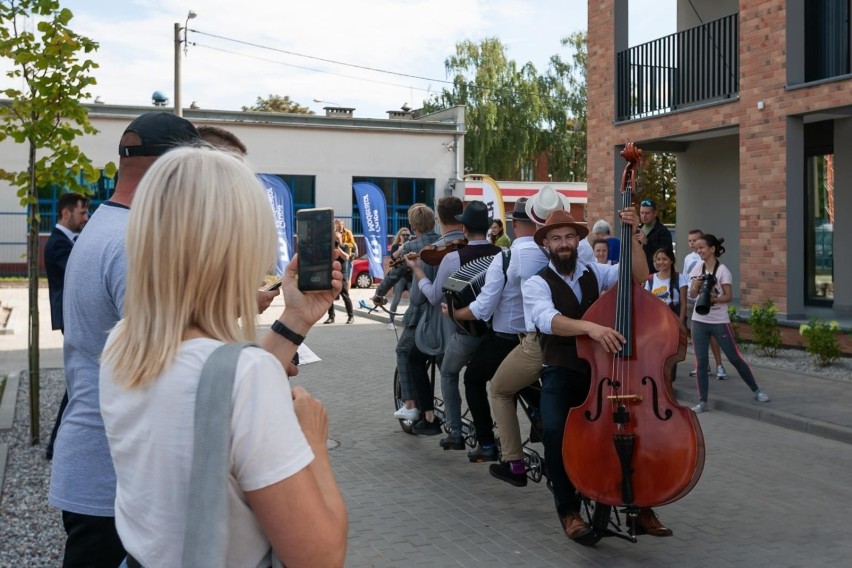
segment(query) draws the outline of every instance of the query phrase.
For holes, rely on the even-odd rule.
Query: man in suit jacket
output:
[[[88,220],[89,198],[76,193],[64,193],[57,202],[57,210],[59,219],[44,247],[44,258],[48,281],[51,310],[52,329],[64,330],[62,304],[65,270],[68,258],[77,236]]]
[[[59,219],[44,247],[44,258],[48,281],[51,311],[52,329],[64,331],[63,308],[63,290],[66,265],[76,237],[88,220],[89,199],[83,195],[68,192],[62,195],[57,202],[57,211]],[[62,400],[52,433],[46,451],[47,460],[52,460],[54,443],[64,410],[68,403],[67,392]]]

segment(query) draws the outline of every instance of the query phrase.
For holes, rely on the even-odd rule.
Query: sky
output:
[[[271,94],[286,96],[320,114],[324,106],[355,107],[355,117],[385,118],[388,110],[398,110],[405,104],[417,109],[430,94],[448,86],[444,63],[459,41],[498,37],[507,48],[508,57],[521,65],[529,61],[543,74],[552,55],[571,57],[559,39],[587,28],[587,0],[240,0],[59,0],[75,14],[69,27],[101,44],[92,59],[99,64],[91,94],[107,104],[150,105],[153,91],[160,91],[172,101],[174,86],[174,24],[187,25],[186,55],[181,51],[182,106],[187,107],[194,101],[202,109],[237,110]],[[631,0],[631,46],[674,32],[674,0]],[[341,63],[393,72],[397,75],[348,66]],[[0,76],[0,87],[14,84]],[[186,23],[190,9],[198,15]],[[0,61],[0,70],[8,70],[8,63]]]

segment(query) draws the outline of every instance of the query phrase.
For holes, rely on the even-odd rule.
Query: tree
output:
[[[308,108],[301,105],[291,100],[289,96],[283,96],[270,94],[267,98],[257,97],[255,104],[251,106],[243,106],[242,111],[276,112],[285,113],[310,114],[316,114]]]
[[[638,186],[635,199],[637,203],[646,199],[654,201],[661,222],[669,224],[675,223],[676,209],[676,157],[673,153],[657,152],[644,152],[640,164],[640,170],[638,174]]]
[[[538,153],[539,156],[547,156],[549,172],[555,180],[580,181],[587,179],[586,170],[587,143],[586,102],[587,53],[585,32],[577,32],[561,40],[562,45],[570,48],[572,53],[572,61],[563,61],[558,54],[551,57],[548,71],[541,79],[541,87],[544,113],[543,117],[544,125]]]
[[[87,110],[80,101],[92,97],[87,90],[96,80],[88,74],[98,66],[92,60],[79,58],[80,53],[89,54],[97,49],[97,43],[72,31],[68,26],[73,16],[69,9],[60,8],[58,0],[0,0],[0,57],[11,60],[14,67],[6,75],[21,82],[21,88],[8,88],[0,91],[10,101],[0,104],[0,142],[8,137],[28,147],[28,167],[26,171],[12,172],[0,169],[0,178],[15,187],[22,206],[28,208],[27,220],[28,225],[27,259],[29,283],[29,370],[31,426],[31,442],[37,445],[39,436],[39,375],[38,238],[39,229],[38,188],[53,185],[65,186],[74,191],[89,191],[77,181],[80,177],[86,182],[96,181],[101,174],[73,142],[78,135],[97,133],[88,118]],[[26,21],[35,22],[35,31],[27,30]],[[107,175],[113,175],[116,167],[111,164],[107,166]]]
[[[504,45],[496,38],[488,38],[477,44],[467,40],[457,44],[455,53],[444,62],[447,73],[453,77],[453,90],[445,90],[424,105],[427,111],[458,105],[466,105],[465,170],[487,174],[498,179],[520,179],[523,168],[532,163],[539,143],[542,104],[537,73],[534,66],[528,63],[519,68],[515,62],[507,59]]]

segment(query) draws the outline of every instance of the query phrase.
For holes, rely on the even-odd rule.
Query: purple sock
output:
[[[509,469],[512,474],[520,475],[525,473],[525,465],[523,460],[509,460]]]

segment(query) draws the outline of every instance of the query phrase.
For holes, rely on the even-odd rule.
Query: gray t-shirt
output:
[[[99,207],[76,242],[67,264],[63,311],[65,324],[64,347],[64,366],[69,399],[55,443],[48,503],[65,511],[94,516],[114,516],[116,479],[99,404],[99,374],[100,358],[109,332],[122,317],[127,269],[127,262],[124,245],[129,209],[106,202]]]

